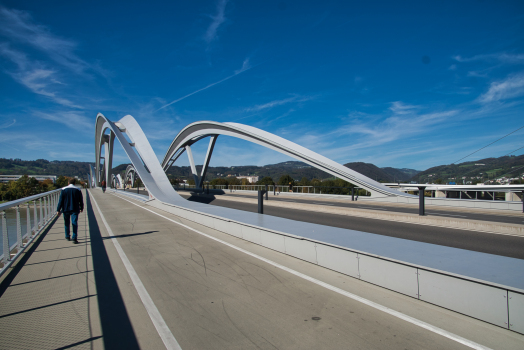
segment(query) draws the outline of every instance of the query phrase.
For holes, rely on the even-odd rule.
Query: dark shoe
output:
[[[73,240],[73,244],[79,244],[78,240],[74,239],[76,240]]]
[[[71,240],[70,237],[66,237],[66,240],[69,241]]]

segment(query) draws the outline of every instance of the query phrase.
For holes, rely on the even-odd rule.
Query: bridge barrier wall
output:
[[[524,290],[501,285],[411,264],[314,240],[304,238],[232,220],[161,202],[157,200],[147,201],[147,204],[162,210],[214,229],[312,263],[409,296],[516,332],[524,334]]]

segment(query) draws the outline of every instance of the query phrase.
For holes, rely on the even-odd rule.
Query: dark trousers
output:
[[[78,217],[79,213],[77,212],[71,212],[67,213],[65,212],[63,213],[65,228],[65,234],[66,238],[70,238],[70,224],[71,222],[73,228],[73,232],[72,239],[75,240],[77,239],[78,225]]]

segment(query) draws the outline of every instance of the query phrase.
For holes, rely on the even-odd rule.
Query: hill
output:
[[[87,173],[89,173],[89,165],[95,163],[68,161],[50,161],[43,159],[39,159],[32,161],[26,161],[19,159],[10,159],[0,158],[0,174],[5,175],[60,175],[72,177],[77,175],[81,178],[85,178]]]
[[[258,166],[253,165],[224,167],[209,167],[206,179],[211,180],[218,177],[254,175],[261,177],[270,176],[276,181],[283,175],[288,174],[297,181],[304,177],[310,180],[314,178],[321,179],[333,178],[333,176],[302,162],[294,161],[288,161],[280,163]],[[10,159],[0,158],[0,174],[9,175],[53,175],[76,176],[83,178],[89,173],[89,165],[95,163],[67,161],[50,161],[42,159],[31,161],[26,161],[19,159]],[[381,168],[369,163],[355,162],[344,165],[375,180],[384,182],[405,181],[409,179],[418,171],[410,169]],[[190,166],[172,166],[167,173],[169,177],[182,178],[191,178]],[[119,173],[123,175],[128,164],[122,164],[112,169],[114,174]],[[196,165],[197,171],[201,171],[203,165]]]
[[[406,181],[412,178],[414,174],[416,174],[420,171],[405,168],[401,169],[394,168],[390,167],[380,168],[371,163],[358,162],[348,163],[343,165],[379,182],[393,182]]]
[[[487,158],[475,161],[461,163],[459,164],[443,165],[430,168],[413,176],[411,180],[418,182],[435,182],[439,180],[444,183],[450,182],[465,183],[470,182],[473,184],[495,179],[501,177],[512,178],[524,175],[524,155],[519,156],[507,156],[496,158]]]

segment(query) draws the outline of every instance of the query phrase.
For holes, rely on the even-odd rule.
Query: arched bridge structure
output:
[[[134,171],[141,179],[151,196],[163,202],[172,203],[171,198],[180,198],[171,185],[165,173],[174,162],[185,152],[188,156],[195,183],[202,187],[216,141],[219,135],[231,136],[249,141],[263,146],[294,158],[365,189],[370,192],[372,197],[416,197],[387,187],[361,174],[304,147],[278,136],[254,127],[236,123],[223,123],[211,121],[200,121],[187,125],[173,140],[161,163],[159,163],[155,154],[144,133],[134,118],[129,115],[116,122],[111,121],[98,113],[96,124],[95,141],[96,163],[99,169],[104,169],[103,174],[108,184],[111,177],[113,145],[115,138],[119,141],[131,161],[133,170],[129,166],[126,171],[125,180]],[[208,137],[210,138],[208,149],[203,164],[202,171],[198,175],[191,148],[194,143]],[[96,185],[100,183],[101,172],[96,171]],[[104,146],[104,155],[100,154]],[[100,164],[104,158],[104,166]]]
[[[185,151],[188,156],[195,183],[202,187],[215,143],[219,135],[224,135],[239,138],[263,146],[294,158],[365,189],[375,197],[386,196],[394,196],[413,197],[387,187],[355,171],[297,144],[278,136],[254,127],[236,123],[223,123],[211,121],[200,121],[188,125],[175,137],[162,162],[162,166],[165,172]],[[203,167],[200,174],[197,173],[191,147],[194,143],[206,137],[210,137],[208,149],[203,163]]]

